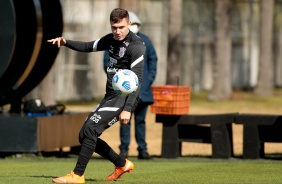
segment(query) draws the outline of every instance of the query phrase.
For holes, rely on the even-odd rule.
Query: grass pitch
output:
[[[213,159],[205,157],[200,157],[188,156],[175,159],[167,159],[155,158],[151,161],[140,161],[134,157],[129,158],[135,165],[135,170],[129,173],[124,174],[119,180],[113,183],[117,184],[121,183],[152,184],[236,184],[282,184],[282,154],[277,157],[253,160],[244,160],[240,158],[224,159]],[[67,174],[74,168],[77,159],[77,155],[71,155],[67,158],[48,157],[24,155],[21,158],[9,157],[0,160],[0,184],[51,184],[53,178]],[[270,113],[277,114],[282,112],[282,89],[274,91],[273,97],[257,97],[249,93],[234,92],[232,100],[225,101],[213,102],[207,100],[207,93],[200,93],[191,95],[191,107],[190,112],[195,114],[234,112],[249,113]],[[86,183],[90,184],[109,183],[105,181],[107,176],[113,172],[114,167],[109,161],[99,158],[93,157],[89,163],[85,173],[86,177]],[[83,106],[84,111],[91,109],[95,106],[91,103]],[[117,135],[117,145],[120,143]],[[153,144],[149,141],[149,146]],[[154,140],[156,138],[154,131]],[[73,109],[77,110],[77,106]],[[281,148],[278,152],[281,153]]]
[[[143,161],[139,160],[135,157],[128,158],[135,164],[135,169],[129,173],[124,174],[116,183],[143,183],[150,184],[165,183],[169,184],[173,183],[178,184],[199,184],[220,183],[225,184],[229,183],[240,184],[245,183],[264,184],[268,183],[275,184],[282,183],[282,159],[270,159],[244,160],[240,158],[222,159],[215,159],[204,157],[182,157],[175,159],[169,159],[155,158],[151,161]],[[66,158],[31,156],[24,155],[20,158],[8,157],[4,159],[0,159],[0,184],[45,184],[52,183],[52,178],[67,174],[74,168],[78,156],[72,155]],[[88,164],[85,175],[87,184],[109,183],[105,181],[107,176],[113,172],[114,167],[110,162],[99,157],[93,157]]]

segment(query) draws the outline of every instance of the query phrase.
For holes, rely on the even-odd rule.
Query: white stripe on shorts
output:
[[[120,108],[114,107],[104,107],[102,108],[101,108],[97,111],[116,111]]]

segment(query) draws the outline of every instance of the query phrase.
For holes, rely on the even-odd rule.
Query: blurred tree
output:
[[[274,0],[270,0],[266,1],[265,0],[261,0],[260,3],[260,9],[261,15],[260,20],[259,51],[259,65],[258,84],[256,88],[255,89],[254,93],[261,96],[270,96],[272,95],[273,87],[273,69],[272,52],[273,26]]]
[[[176,84],[178,83],[178,79],[180,76],[180,58],[181,54],[180,54],[182,46],[181,45],[182,22],[182,8],[183,10],[182,4],[183,4],[182,0],[173,0],[175,1],[170,0],[169,3],[168,10],[169,14],[168,19],[168,49],[167,53],[168,53],[167,74],[167,84]]]
[[[215,100],[230,99],[232,94],[231,73],[231,42],[232,44],[231,35],[231,20],[232,0],[216,0],[215,11],[215,50],[214,54],[215,58],[213,68],[213,85],[209,95],[210,100]]]
[[[280,1],[281,3],[279,3],[275,4],[274,8],[274,12],[273,29],[273,38],[274,44],[273,42],[274,48],[274,53],[273,57],[274,63],[274,86],[278,87],[282,87],[282,36],[280,33],[282,32],[282,2]]]
[[[45,105],[51,105],[56,104],[56,101],[54,91],[54,80],[55,80],[53,76],[54,76],[54,68],[52,68],[46,76],[39,85],[38,87],[39,91],[38,97],[43,101]]]
[[[120,7],[125,9],[129,11],[136,12],[134,13],[138,12],[139,7],[138,6],[138,2],[140,1],[136,0],[119,0],[120,6]]]

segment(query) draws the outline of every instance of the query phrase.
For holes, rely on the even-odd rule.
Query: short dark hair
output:
[[[128,11],[125,10],[121,8],[116,8],[113,10],[112,11],[110,15],[110,22],[115,23],[119,22],[123,19],[126,18],[128,22],[129,20],[129,16]]]

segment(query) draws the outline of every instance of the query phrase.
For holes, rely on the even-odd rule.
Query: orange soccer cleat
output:
[[[53,179],[53,182],[56,183],[73,183],[71,184],[78,183],[76,184],[81,183],[85,183],[85,179],[83,174],[82,176],[76,175],[72,170],[71,173],[64,176]]]
[[[115,169],[113,173],[107,177],[106,181],[114,181],[121,177],[124,173],[129,172],[134,169],[134,164],[130,161],[126,159],[126,162],[124,167],[115,167]]]

